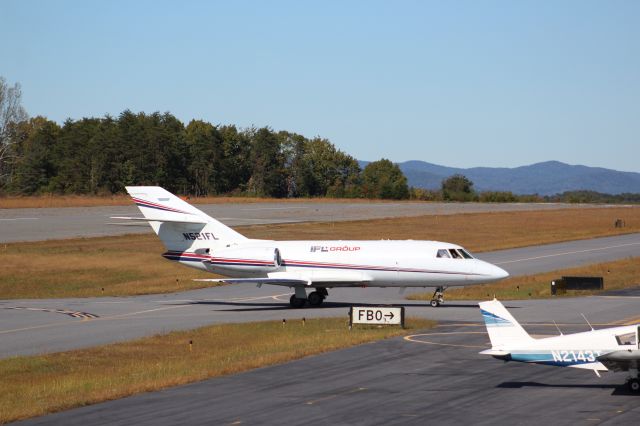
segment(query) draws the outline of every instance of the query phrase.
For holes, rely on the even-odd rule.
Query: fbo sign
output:
[[[404,327],[404,307],[357,307],[353,306],[350,311],[350,324],[364,324],[387,325],[400,325]]]

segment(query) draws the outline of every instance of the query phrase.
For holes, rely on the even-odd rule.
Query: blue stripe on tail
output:
[[[512,322],[505,319],[495,314],[485,310],[481,309],[482,315],[487,327],[498,327],[513,326]]]

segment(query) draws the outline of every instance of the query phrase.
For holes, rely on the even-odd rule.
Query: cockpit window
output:
[[[465,259],[472,259],[474,258],[470,253],[463,249],[457,249],[451,248],[449,249],[438,249],[436,256],[438,258],[444,258]]]
[[[634,332],[630,332],[632,333],[628,333],[615,336],[617,341],[619,345],[636,345],[636,333]]]
[[[473,257],[470,253],[463,249],[461,249],[457,250],[462,254],[464,258],[469,259],[473,259]]]
[[[437,252],[437,258],[450,258],[449,252],[445,249],[439,249]]]
[[[451,255],[452,258],[457,259],[462,258],[462,256],[456,251],[458,250],[453,249],[449,249],[449,251]]]

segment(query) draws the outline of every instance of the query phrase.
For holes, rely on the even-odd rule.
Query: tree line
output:
[[[126,185],[158,185],[178,193],[199,196],[225,194],[264,197],[357,197],[402,199],[410,197],[407,180],[397,165],[386,159],[370,163],[362,171],[356,159],[336,148],[329,140],[319,137],[309,138],[289,131],[275,131],[267,127],[240,129],[233,125],[215,125],[202,120],[191,120],[186,126],[170,113],[135,113],[127,109],[117,117],[85,118],[77,120],[68,119],[61,125],[44,117],[27,118],[26,112],[20,106],[20,86],[11,87],[0,77],[0,189],[0,193],[28,195],[46,193],[71,194],[111,194],[123,192]]]
[[[57,193],[64,194],[109,194],[122,192],[126,185],[159,185],[175,192],[197,196],[224,194],[238,194],[262,197],[335,197],[408,198],[409,192],[406,179],[397,166],[386,159],[371,163],[363,171],[353,157],[339,150],[327,140],[319,137],[309,138],[286,131],[275,131],[267,127],[240,129],[232,125],[217,126],[202,120],[192,120],[185,126],[171,113],[134,113],[126,110],[117,117],[70,119],[61,125],[40,116],[17,123],[12,130],[11,161],[4,164],[3,190],[8,193],[19,194]]]

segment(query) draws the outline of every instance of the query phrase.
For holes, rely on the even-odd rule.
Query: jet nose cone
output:
[[[479,260],[477,267],[476,272],[480,274],[479,279],[483,282],[491,282],[501,280],[508,277],[509,273],[503,269],[495,265],[485,261]]]
[[[480,272],[484,277],[485,282],[498,281],[507,278],[509,275],[509,273],[500,267],[488,262],[483,261],[480,265]]]
[[[494,275],[495,279],[498,280],[503,279],[509,277],[509,273],[503,269],[497,266],[493,265],[492,275]]]

